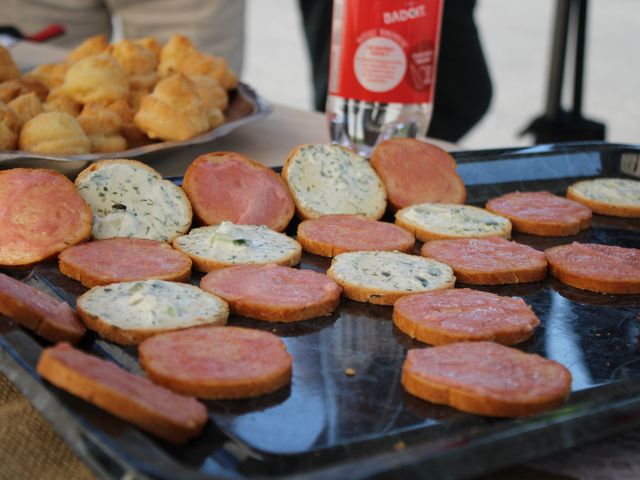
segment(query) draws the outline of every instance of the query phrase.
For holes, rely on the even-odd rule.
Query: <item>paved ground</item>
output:
[[[478,0],[477,18],[493,77],[495,93],[490,111],[481,122],[461,143],[465,148],[483,148],[532,144],[532,137],[519,137],[518,132],[543,111],[546,97],[548,61],[553,17],[556,4],[554,0],[519,1],[507,0]],[[636,52],[640,27],[640,3],[636,0],[592,0],[589,4],[588,34],[585,89],[583,111],[586,117],[606,122],[608,141],[640,144],[640,58]],[[311,105],[309,68],[296,0],[248,0],[246,61],[243,78],[272,102],[308,109]],[[566,98],[570,98],[570,90],[565,87]]]

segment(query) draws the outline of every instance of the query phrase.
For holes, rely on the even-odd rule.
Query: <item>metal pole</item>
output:
[[[557,0],[554,28],[551,56],[546,110],[545,117],[549,119],[554,119],[558,118],[560,111],[562,88],[564,73],[564,68],[566,53],[568,25],[569,21],[570,0]]]
[[[578,0],[573,2],[578,11],[578,21],[576,39],[575,61],[573,99],[573,115],[577,117],[581,115],[583,90],[584,63],[585,55],[586,32],[587,10],[587,0]]]

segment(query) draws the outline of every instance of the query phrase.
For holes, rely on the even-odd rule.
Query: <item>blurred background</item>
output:
[[[490,110],[482,120],[460,143],[461,148],[470,149],[531,145],[534,140],[532,135],[519,135],[533,120],[543,114],[546,102],[549,64],[556,0],[478,0],[476,18],[492,77],[494,93]],[[640,143],[640,56],[637,52],[638,36],[640,29],[640,2],[636,0],[591,0],[588,11],[584,87],[582,113],[588,119],[606,123],[606,141],[621,143]],[[311,77],[301,22],[296,0],[247,0],[247,39],[243,78],[271,102],[312,111]],[[570,73],[566,73],[562,105],[569,107],[571,98]]]

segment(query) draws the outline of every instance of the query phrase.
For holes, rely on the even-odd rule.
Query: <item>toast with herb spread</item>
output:
[[[92,288],[77,299],[77,312],[87,327],[108,340],[125,345],[136,345],[146,338],[162,333],[191,327],[225,325],[230,311],[225,301],[192,285],[162,280],[144,280],[140,281],[116,283]]]
[[[465,205],[433,203],[424,203],[400,209],[396,214],[396,224],[414,233],[417,239],[424,242],[436,239],[475,238],[495,236],[510,238],[512,226],[510,220],[477,207]]]
[[[173,244],[174,248],[188,255],[192,260],[195,269],[205,272],[236,265],[261,264],[276,264],[286,266],[292,266],[300,263],[302,250],[299,243],[286,235],[277,232],[265,226],[245,225],[237,225],[230,222],[223,222],[218,225],[192,229],[190,233],[176,238]]]
[[[337,255],[333,260],[327,275],[335,280],[343,289],[344,296],[356,301],[382,305],[393,305],[396,300],[406,295],[442,289],[453,288],[456,280],[452,268],[438,261],[399,252],[375,251],[366,252],[348,252]]]
[[[628,179],[612,178],[601,178],[597,179],[576,182],[567,189],[567,197],[586,206],[596,213],[604,215],[620,217],[640,217],[640,181]]]
[[[176,237],[187,232],[191,226],[192,210],[188,197],[180,187],[165,179],[154,169],[139,161],[124,159],[114,159],[97,162],[80,172],[75,182],[76,187],[92,210],[94,219],[92,235],[95,240],[116,237],[135,237],[170,242]]]
[[[315,218],[330,214],[353,214],[375,219],[381,218],[387,208],[386,193],[382,180],[366,160],[345,148],[334,145],[318,145],[309,144],[298,146],[291,151],[285,163],[281,176],[287,184],[294,200],[298,216],[302,219]]]

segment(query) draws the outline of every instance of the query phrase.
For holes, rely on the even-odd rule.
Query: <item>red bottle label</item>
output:
[[[435,78],[443,0],[345,0],[335,2],[333,20],[329,90],[330,94],[345,98],[386,103],[427,103],[432,101],[435,84]]]

